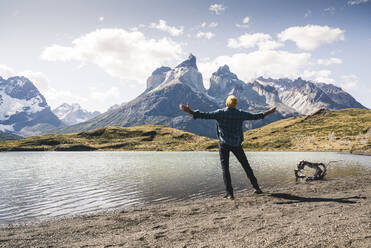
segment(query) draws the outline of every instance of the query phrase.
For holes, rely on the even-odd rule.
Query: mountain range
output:
[[[179,104],[189,104],[192,109],[198,109],[202,111],[210,111],[225,107],[225,100],[228,95],[235,94],[239,100],[238,108],[253,112],[260,112],[276,106],[277,112],[260,121],[246,122],[245,130],[260,127],[274,121],[294,116],[307,115],[319,109],[327,109],[334,110],[346,108],[365,108],[349,94],[335,85],[322,83],[315,83],[298,78],[294,80],[288,79],[276,79],[260,77],[251,82],[245,82],[239,79],[237,75],[230,71],[228,65],[221,66],[218,70],[211,75],[209,90],[204,87],[202,75],[198,70],[195,56],[191,54],[187,59],[174,68],[163,66],[154,70],[147,80],[145,91],[133,100],[119,105],[114,105],[104,113],[86,111],[78,104],[63,104],[52,111],[43,96],[29,79],[22,77],[11,77],[6,80],[0,77],[0,131],[25,136],[30,136],[51,133],[67,133],[85,131],[106,126],[135,126],[147,124],[163,125],[205,136],[215,138],[215,120],[194,120],[191,115],[186,114],[179,110]]]
[[[191,54],[187,59],[174,68],[166,67],[161,67],[153,71],[147,81],[147,87],[143,93],[133,100],[122,105],[114,110],[108,111],[86,122],[58,129],[57,133],[65,133],[85,131],[106,126],[134,126],[148,124],[164,125],[194,133],[202,136],[215,137],[215,120],[193,120],[192,116],[179,111],[179,104],[188,103],[192,109],[198,109],[202,111],[210,111],[225,107],[225,99],[230,94],[236,95],[239,100],[239,108],[253,112],[258,112],[266,110],[273,106],[277,106],[276,113],[260,121],[248,122],[243,129],[256,128],[280,119],[301,115],[306,115],[323,108],[334,110],[345,108],[365,108],[349,94],[338,87],[331,84],[315,83],[299,78],[295,80],[285,79],[258,78],[252,82],[243,82],[225,64],[212,74],[210,81],[210,88],[206,90],[203,84],[202,76],[198,69],[195,56]]]

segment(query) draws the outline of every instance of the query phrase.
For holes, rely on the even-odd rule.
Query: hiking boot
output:
[[[233,194],[231,194],[227,193],[223,198],[227,199],[234,200],[234,198]]]
[[[257,189],[255,189],[254,194],[263,194],[262,190],[259,188]]]

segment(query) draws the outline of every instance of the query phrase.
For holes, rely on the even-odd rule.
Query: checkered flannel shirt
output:
[[[198,118],[203,119],[215,119],[217,122],[217,134],[220,142],[232,146],[240,146],[244,138],[243,135],[243,128],[242,130],[243,121],[248,120],[255,120],[264,118],[264,113],[253,114],[242,110],[230,108],[225,108],[210,112],[201,112],[197,110],[193,112],[193,118],[196,119]]]

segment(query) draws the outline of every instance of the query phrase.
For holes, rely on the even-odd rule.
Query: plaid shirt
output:
[[[244,120],[255,120],[264,118],[264,113],[254,114],[244,111],[238,109],[228,108],[220,109],[212,112],[201,112],[197,110],[193,112],[193,118],[196,119],[198,118],[203,119],[215,119],[217,122],[217,134],[219,139],[221,143],[224,143],[231,146],[240,146],[244,138],[243,135],[242,125]]]

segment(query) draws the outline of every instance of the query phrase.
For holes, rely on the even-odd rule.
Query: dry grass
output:
[[[278,121],[265,126],[261,128],[252,130],[245,133],[245,140],[243,144],[244,148],[248,150],[305,150],[341,151],[345,150],[350,151],[371,151],[371,110],[359,109],[345,109],[336,111],[322,110],[308,116],[302,117],[296,117]]]

